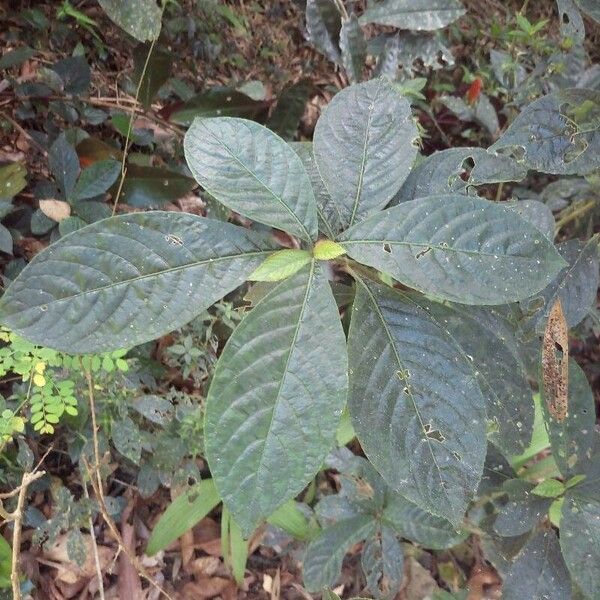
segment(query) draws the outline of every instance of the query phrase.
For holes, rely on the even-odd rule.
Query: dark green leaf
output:
[[[0,303],[2,322],[32,342],[70,352],[93,352],[130,347],[156,338],[183,325],[245,280],[247,276],[277,246],[268,239],[236,226],[187,214],[157,211],[124,215],[90,225],[56,243],[37,255],[7,290]]]
[[[352,14],[349,19],[343,23],[340,33],[340,38],[339,43],[341,51],[342,62],[351,83],[356,83],[361,81],[367,55],[367,45],[364,34],[356,16]]]
[[[195,118],[222,117],[222,116],[241,117],[252,119],[257,117],[259,113],[265,109],[265,103],[255,100],[241,92],[229,89],[213,89],[193,97],[172,113],[169,119],[174,123],[185,126],[191,125]]]
[[[334,0],[307,0],[306,5],[306,26],[310,42],[329,59],[334,62],[339,62],[341,58],[339,47],[339,41],[341,25],[341,17]]]
[[[212,119],[196,119],[186,134],[184,144],[187,163],[196,179],[210,194],[229,208],[261,223],[284,230],[309,242],[317,238],[317,218],[315,201],[309,178],[300,159],[289,146],[275,134],[259,124],[247,120],[234,118],[216,118]]]
[[[587,596],[591,599],[596,598],[600,584],[600,503],[578,498],[575,491],[567,493],[563,506],[560,524],[560,544],[565,561],[573,579]]]
[[[133,37],[142,42],[151,41],[157,39],[160,33],[161,27],[162,11],[155,0],[97,0],[111,20]]]
[[[10,232],[4,225],[0,224],[0,251],[7,253],[12,255],[13,251],[13,240],[12,236]]]
[[[558,540],[553,530],[540,530],[530,538],[526,545],[519,554],[505,576],[502,596],[503,600],[571,600],[571,586],[570,577],[561,554]]]
[[[58,230],[61,236],[65,236],[69,234],[79,230],[86,226],[87,224],[84,220],[76,216],[69,216],[59,222],[58,226]]]
[[[14,67],[18,67],[35,55],[35,51],[31,48],[27,46],[24,46],[10,51],[4,52],[3,53],[0,59],[0,71]]]
[[[344,556],[352,545],[370,536],[377,526],[372,516],[364,515],[345,520],[323,530],[321,534],[311,541],[307,547],[304,559],[304,572],[303,577],[305,585],[308,591],[318,593],[324,588],[333,585],[339,576]]]
[[[387,79],[376,79],[344,89],[335,96],[318,121],[314,132],[314,153],[317,166],[344,228],[364,219],[372,213],[382,209],[392,198],[408,175],[417,152],[414,143],[418,135],[408,102]]]
[[[466,12],[459,0],[369,0],[366,10],[361,17],[361,23],[374,23],[392,26],[404,29],[419,30],[433,30],[442,28],[456,20]]]
[[[537,229],[522,219],[510,208],[480,198],[457,195],[423,197],[386,210],[353,227],[341,236],[342,245],[355,260],[383,271],[406,285],[437,297],[466,304],[499,304],[523,299],[544,288],[556,275],[565,263],[549,240]]]
[[[73,191],[72,198],[74,201],[92,198],[102,195],[114,184],[119,175],[121,166],[119,162],[110,159],[96,162],[82,170]]]
[[[128,459],[139,465],[142,449],[142,439],[140,430],[135,423],[128,415],[123,418],[112,422],[111,435],[113,443],[118,452]]]
[[[307,101],[313,87],[309,81],[303,80],[284,88],[280,95],[275,108],[267,124],[269,128],[286,140],[290,140],[294,138],[297,132],[300,121],[304,113]]]
[[[164,549],[179,537],[194,526],[220,503],[220,499],[212,479],[206,479],[188,489],[171,502],[154,527],[146,549],[146,555],[151,556]]]
[[[180,173],[157,167],[146,167],[134,165],[129,165],[121,192],[120,200],[124,203],[136,207],[159,207],[168,202],[172,202],[186,195],[196,186],[196,182],[191,178]]]
[[[63,132],[51,146],[48,155],[49,167],[65,199],[71,198],[80,171],[79,160],[74,148],[67,140]]]
[[[160,396],[154,395],[144,395],[132,401],[132,408],[147,419],[152,422],[159,425],[166,425],[174,416],[175,408],[169,400]]]
[[[171,72],[171,67],[173,60],[173,54],[155,46],[148,58],[151,47],[150,44],[143,44],[136,47],[134,51],[134,70],[133,79],[136,86],[140,86],[138,99],[145,108],[148,109],[159,90],[162,86],[169,79]],[[143,79],[141,74],[145,71]]]
[[[538,496],[531,493],[536,485],[519,479],[505,481],[502,487],[502,491],[509,495],[506,503],[500,507],[494,526],[495,532],[504,537],[515,537],[532,530],[548,511],[553,499]]]
[[[586,89],[563,89],[541,98],[528,105],[516,118],[499,140],[490,149],[494,151],[503,150],[511,152],[517,160],[525,166],[545,173],[558,174],[589,174],[600,167],[600,92]]]
[[[485,403],[475,378],[472,366],[448,332],[441,328],[422,307],[417,305],[407,296],[375,284],[359,282],[354,304],[348,342],[350,377],[349,407],[355,429],[365,453],[390,486],[425,510],[446,518],[455,524],[460,521],[481,477],[485,455]]]
[[[519,216],[533,225],[547,237],[551,242],[554,238],[555,232],[555,220],[551,210],[545,203],[532,199],[527,199],[508,203],[506,205],[516,211]],[[560,251],[560,245],[558,249]]]
[[[403,574],[404,557],[402,548],[393,530],[384,525],[375,536],[368,539],[364,545],[361,556],[361,565],[367,581],[367,586],[374,595],[386,597],[393,595],[395,591],[399,589]]]
[[[225,503],[246,535],[287,500],[297,495],[316,473],[334,442],[336,429],[346,400],[347,384],[347,361],[344,336],[334,299],[320,264],[314,263],[280,284],[258,303],[230,337],[219,360],[208,396],[206,414],[206,453],[216,485]]]
[[[84,56],[72,56],[58,61],[51,67],[53,71],[59,75],[62,82],[62,88],[65,93],[73,95],[81,95],[87,92],[91,82],[91,69]]]

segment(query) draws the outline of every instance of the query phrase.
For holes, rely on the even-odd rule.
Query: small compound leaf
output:
[[[353,308],[348,344],[350,375],[349,408],[355,430],[366,455],[392,488],[427,511],[446,518],[454,524],[459,523],[481,477],[485,455],[485,404],[471,365],[451,336],[420,306],[408,296],[372,283],[359,281]]]
[[[309,176],[317,205],[317,210],[319,230],[332,239],[345,228],[340,214],[337,207],[328,192],[317,168],[313,153],[313,144],[310,142],[299,142],[291,144],[294,151],[298,154]]]
[[[209,90],[191,98],[182,105],[177,106],[173,111],[169,111],[169,120],[179,125],[186,126],[191,125],[195,118],[224,117],[238,117],[252,119],[256,118],[265,108],[265,103],[254,99],[242,92],[231,89],[216,88]]]
[[[111,20],[133,37],[142,42],[156,40],[160,33],[161,27],[162,11],[155,0],[97,0]]]
[[[509,157],[490,153],[481,148],[452,148],[437,152],[421,160],[413,169],[403,185],[390,204],[393,205],[418,198],[434,195],[456,193],[468,193],[470,187],[485,184],[515,181],[521,181],[527,174],[527,170]]]
[[[532,102],[522,111],[496,143],[491,147],[492,151],[507,150],[512,152],[518,162],[529,168],[545,173],[558,174],[589,174],[600,167],[600,91],[574,88],[560,90]]]
[[[313,87],[310,81],[302,80],[294,84],[287,86],[278,97],[276,106],[267,123],[268,128],[276,133],[285,140],[291,140],[295,137],[302,117],[304,113],[307,101]]]
[[[403,574],[404,557],[402,548],[395,533],[390,527],[383,525],[377,533],[365,542],[361,556],[361,565],[367,581],[367,586],[376,597],[388,597],[393,594],[399,589]]]
[[[503,600],[567,600],[571,599],[571,581],[561,553],[557,537],[553,530],[540,530],[532,536],[518,555],[504,578],[503,592],[502,596]]]
[[[352,545],[369,537],[376,528],[376,523],[373,517],[369,515],[363,515],[344,520],[330,527],[325,528],[320,535],[311,541],[308,545],[304,559],[304,572],[303,577],[305,586],[309,592],[319,593],[323,588],[334,585],[339,576],[344,556]]]
[[[565,561],[573,579],[587,596],[591,599],[596,597],[600,586],[600,503],[579,498],[572,492],[568,492],[563,505],[560,526],[560,544]]]
[[[305,250],[293,249],[284,249],[276,252],[267,257],[261,265],[247,277],[249,281],[261,281],[265,282],[272,281],[280,281],[294,274],[311,262],[312,258],[311,253]]]
[[[118,177],[120,172],[121,166],[119,162],[111,159],[95,162],[82,170],[73,191],[72,200],[77,201],[96,197],[105,193],[114,184]]]
[[[562,474],[567,477],[581,473],[581,467],[591,456],[594,444],[595,430],[595,405],[593,393],[584,372],[575,361],[571,359],[568,366],[568,411],[563,421],[557,421],[549,412],[547,404],[542,397],[542,405],[549,437],[554,458]]]
[[[508,493],[508,499],[504,505],[500,506],[494,525],[495,532],[504,537],[516,537],[532,530],[548,511],[552,502],[552,498],[546,498],[533,494],[532,490],[537,486],[531,483],[518,479],[512,479],[505,482],[502,487],[502,491]]]
[[[120,201],[131,206],[148,208],[162,206],[168,202],[172,202],[186,195],[196,186],[196,182],[191,178],[177,172],[158,167],[150,167],[134,165],[128,165],[126,175],[121,191]]]
[[[216,507],[220,500],[212,479],[206,479],[188,489],[174,500],[167,508],[154,527],[151,534],[146,551],[147,556],[151,556],[164,549],[180,536],[193,527],[212,510]]]
[[[568,327],[562,309],[560,299],[557,299],[551,309],[544,333],[542,347],[542,388],[546,407],[545,409],[550,418],[560,424],[566,418],[569,407],[569,350]]]
[[[343,23],[340,33],[340,38],[339,42],[341,51],[342,63],[351,83],[356,83],[361,81],[367,53],[367,44],[361,27],[355,14],[352,14],[349,19]]]
[[[341,58],[339,46],[339,41],[341,26],[341,17],[334,0],[306,0],[306,24],[309,40],[317,49],[333,62],[340,62]]]
[[[437,297],[465,304],[500,304],[519,300],[543,289],[556,275],[565,263],[549,240],[538,230],[505,206],[475,197],[450,195],[423,198],[403,203],[375,215],[344,232],[341,242],[349,255],[357,261],[382,271],[408,286]]]
[[[558,251],[568,264],[542,292],[529,300],[523,302],[524,308],[527,312],[529,306],[542,305],[530,318],[529,325],[539,332],[543,332],[550,312],[556,300],[560,299],[562,309],[568,327],[572,328],[579,324],[587,315],[590,308],[595,302],[600,279],[598,257],[598,237],[594,236],[585,245],[578,240],[571,240],[562,243],[557,246]]]
[[[317,166],[338,213],[344,228],[364,219],[372,213],[381,209],[388,203],[407,177],[417,152],[414,142],[418,137],[408,101],[386,79],[378,79],[345,88],[335,96],[317,122],[314,134],[314,153]]]
[[[465,531],[457,530],[447,519],[436,516],[423,510],[413,503],[398,494],[390,494],[382,515],[382,520],[386,523],[400,536],[429,549],[445,549],[453,547],[465,539],[469,534]]]
[[[369,0],[366,10],[361,17],[361,23],[374,23],[412,30],[436,30],[444,27],[461,17],[466,12],[459,0]]]
[[[334,443],[336,430],[347,394],[347,362],[344,334],[330,287],[320,265],[315,262],[280,284],[255,306],[230,337],[219,360],[208,396],[206,414],[206,453],[215,482],[224,502],[245,534],[250,535],[255,527],[285,502],[297,495],[316,473]]]
[[[123,215],[95,223],[62,239],[37,255],[6,291],[0,303],[1,321],[31,342],[72,353],[90,353],[130,347],[156,338],[183,325],[246,280],[247,276],[278,246],[270,239],[236,226],[188,214],[158,211]]]
[[[74,148],[67,140],[63,132],[51,146],[48,154],[49,168],[65,199],[69,199],[72,194],[80,171],[79,160]]]
[[[259,222],[288,232],[310,242],[317,237],[317,216],[315,200],[308,175],[300,159],[285,141],[264,127],[251,121],[235,118],[217,118],[213,119],[196,119],[186,134],[184,144],[186,159],[195,178],[212,196],[232,210]]]

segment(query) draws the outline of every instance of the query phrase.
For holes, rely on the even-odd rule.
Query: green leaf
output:
[[[600,7],[595,0],[574,0],[579,7],[579,8],[598,23],[600,23]]]
[[[170,120],[178,125],[187,126],[191,125],[195,118],[222,117],[244,117],[250,119],[256,118],[261,111],[265,110],[265,103],[254,99],[244,93],[231,89],[216,88],[208,90],[187,100],[184,104],[170,114]]]
[[[470,187],[484,184],[514,181],[521,181],[527,174],[527,169],[509,157],[490,153],[481,148],[450,148],[433,154],[420,160],[413,169],[391,203],[393,205],[423,197],[442,194],[467,193]]]
[[[340,62],[341,56],[339,46],[339,41],[341,25],[341,17],[334,0],[306,0],[306,24],[309,40],[314,45],[316,49],[322,53],[333,62]]]
[[[0,198],[9,199],[14,197],[26,187],[27,183],[26,179],[27,171],[25,164],[20,162],[12,163],[0,166]]]
[[[10,232],[4,225],[0,224],[0,251],[7,253],[12,255],[13,251],[13,240],[12,236]]]
[[[62,239],[37,255],[10,286],[0,301],[1,322],[32,342],[72,353],[90,353],[130,347],[156,338],[183,325],[223,296],[240,285],[276,246],[271,240],[234,225],[182,213],[156,211],[124,215],[94,223]]]
[[[344,228],[362,220],[372,213],[382,209],[392,198],[408,175],[417,152],[414,143],[418,135],[408,102],[387,79],[377,79],[345,88],[335,96],[317,122],[314,134],[314,153],[317,166]]]
[[[561,27],[561,33],[564,38],[569,38],[572,42],[582,43],[585,38],[585,25],[581,14],[574,0],[557,0],[557,5]]]
[[[176,200],[186,195],[196,186],[196,182],[191,178],[180,173],[157,167],[147,167],[135,165],[129,165],[121,192],[120,200],[124,203],[136,207],[157,207]]]
[[[547,237],[551,242],[555,237],[555,220],[551,210],[548,205],[540,201],[532,199],[526,199],[513,202],[509,202],[505,205],[514,210],[520,217],[533,225]],[[557,248],[560,254],[560,244]]]
[[[267,126],[273,131],[286,140],[290,140],[295,137],[308,100],[313,87],[310,81],[306,80],[302,80],[294,84],[290,85],[283,89],[277,100],[276,106],[267,122]]]
[[[281,505],[298,494],[319,469],[327,453],[334,446],[335,434],[346,399],[347,385],[347,362],[344,336],[337,309],[326,277],[319,263],[314,263],[277,286],[248,314],[230,337],[218,362],[207,400],[205,431],[207,457],[219,493],[245,534],[249,535],[262,520],[268,517]]]
[[[80,171],[79,160],[74,148],[67,140],[63,132],[50,147],[48,155],[49,167],[65,199],[71,198]]]
[[[145,109],[150,108],[152,102],[162,85],[167,82],[170,76],[173,59],[173,54],[155,46],[153,47],[149,44],[143,44],[136,47],[134,51],[134,68],[133,81],[136,86],[140,86],[138,98]],[[145,72],[142,80],[142,75],[145,67]]]
[[[288,145],[275,134],[259,124],[247,120],[234,118],[216,118],[212,119],[196,119],[186,134],[184,142],[186,160],[195,178],[210,194],[229,208],[247,217],[270,226],[284,230],[309,242],[317,238],[316,205],[309,178],[300,159]]]
[[[586,89],[563,89],[538,99],[524,108],[501,137],[489,150],[496,151],[502,150],[512,153],[517,161],[529,168],[546,173],[557,174],[589,174],[600,167],[600,92]]]
[[[444,27],[461,17],[466,12],[459,0],[369,0],[366,10],[361,17],[361,23],[374,23],[392,26],[404,29],[419,30],[436,30]]]
[[[112,422],[111,433],[111,437],[114,445],[118,452],[128,459],[136,464],[139,464],[142,451],[142,436],[140,431],[136,424],[128,415],[123,418]]]
[[[368,539],[364,545],[361,556],[361,565],[367,581],[367,586],[374,595],[386,597],[399,588],[403,575],[403,569],[404,559],[402,547],[392,529],[384,525],[376,535]]]
[[[559,496],[564,493],[565,489],[565,485],[561,482],[557,480],[553,479],[548,479],[543,481],[536,486],[532,489],[531,493],[541,497],[548,498],[555,498]]]
[[[269,516],[267,520],[269,524],[277,527],[285,531],[298,540],[305,540],[312,536],[313,531],[307,518],[303,512],[298,507],[297,503],[292,500],[278,508],[273,514]]]
[[[350,377],[349,407],[356,433],[367,456],[392,488],[427,511],[446,518],[454,524],[459,523],[481,477],[485,455],[485,402],[476,381],[472,366],[450,335],[422,308],[405,295],[381,286],[359,280],[353,308],[348,342]]]
[[[289,277],[311,262],[312,258],[311,253],[305,250],[291,249],[285,249],[276,252],[267,257],[261,265],[247,277],[249,281],[279,281]]]
[[[151,556],[164,549],[180,536],[193,527],[219,504],[220,500],[212,479],[206,479],[190,488],[176,498],[167,508],[154,527],[146,549],[146,555]]]
[[[558,540],[553,530],[541,530],[532,536],[518,555],[506,574],[504,581],[502,596],[503,600],[564,600],[571,600],[571,586],[570,577],[561,554]]]
[[[3,536],[0,536],[0,589],[10,587],[11,583],[10,581],[12,561],[12,549],[10,545]]]
[[[142,42],[156,40],[160,33],[161,27],[162,11],[155,0],[97,0],[111,20],[133,37]]]
[[[345,249],[339,244],[330,240],[323,239],[318,241],[315,245],[313,251],[313,255],[316,260],[332,260],[346,253]]]
[[[546,426],[554,458],[563,476],[577,475],[581,467],[591,456],[595,438],[595,423],[596,419],[594,395],[584,372],[572,358],[569,362],[568,393],[569,405],[566,418],[559,422],[549,414],[546,403],[542,397],[541,403],[544,414]],[[543,386],[539,387],[543,395]]]
[[[340,32],[340,38],[339,42],[341,51],[342,63],[351,83],[356,83],[361,81],[367,55],[367,45],[364,34],[356,16],[353,13],[347,21],[344,21]]]
[[[96,162],[89,166],[83,169],[75,185],[72,196],[72,200],[77,201],[96,197],[105,193],[116,181],[120,173],[121,164],[115,160],[110,159]]]
[[[540,307],[531,316],[528,324],[538,332],[543,333],[550,311],[556,300],[560,299],[563,312],[569,328],[575,327],[586,317],[591,307],[596,302],[596,295],[600,281],[598,257],[598,236],[594,236],[585,245],[578,240],[569,240],[558,245],[557,249],[567,264],[550,284],[537,295],[523,302],[524,309],[528,310],[531,305]]]
[[[308,545],[304,559],[304,570],[303,577],[305,586],[309,592],[319,593],[325,587],[333,586],[339,576],[344,556],[352,545],[370,536],[376,528],[376,523],[373,517],[369,515],[361,515],[340,522],[323,530],[321,534],[311,541]]]
[[[591,599],[596,598],[600,584],[600,502],[576,497],[576,488],[565,496],[560,523],[560,544],[565,561],[573,579],[587,596]]]
[[[373,216],[343,233],[341,240],[349,255],[357,261],[385,272],[404,284],[436,297],[465,304],[501,304],[525,298],[542,289],[556,276],[565,263],[549,240],[537,229],[522,219],[510,208],[479,198],[450,195],[424,198],[403,203]]]
[[[433,549],[445,549],[453,547],[465,539],[468,535],[467,531],[457,530],[447,519],[433,515],[398,494],[389,494],[386,505],[382,515],[382,520],[394,529],[398,535],[426,548]]]

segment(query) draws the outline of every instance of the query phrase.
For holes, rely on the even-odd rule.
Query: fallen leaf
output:
[[[209,599],[221,594],[230,586],[231,582],[227,579],[219,577],[200,577],[194,582],[186,583],[181,590],[182,600],[190,600]]]
[[[568,328],[561,304],[560,299],[557,299],[550,312],[544,333],[542,349],[542,377],[544,397],[549,413],[556,421],[561,422],[566,418],[568,411],[568,367],[569,351]]]
[[[39,200],[40,210],[49,218],[59,223],[71,215],[71,207],[67,202],[53,199]]]
[[[218,557],[212,556],[206,556],[195,559],[188,564],[186,570],[187,572],[196,576],[211,576],[215,574],[221,565],[221,562]]]
[[[402,588],[400,594],[401,600],[431,600],[435,591],[439,589],[436,582],[428,570],[423,567],[416,559],[409,557],[404,564],[404,575]]]

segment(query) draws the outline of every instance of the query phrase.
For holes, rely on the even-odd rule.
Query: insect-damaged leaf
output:
[[[408,102],[386,79],[376,79],[344,89],[335,96],[318,121],[314,133],[314,154],[318,169],[339,215],[344,228],[362,220],[370,214],[384,207],[394,195],[408,175],[417,151],[413,143],[418,135]]]
[[[521,112],[502,136],[490,149],[491,151],[510,150],[517,160],[529,168],[552,174],[589,174],[600,167],[600,92],[593,90],[572,88],[558,91],[532,102]]]
[[[329,284],[320,264],[314,263],[280,284],[255,306],[230,337],[217,365],[208,397],[206,413],[206,453],[216,485],[224,502],[246,535],[250,535],[256,526],[286,501],[298,494],[315,474],[334,443],[335,433],[346,398],[347,386],[347,361],[344,334]]]
[[[441,328],[424,309],[405,295],[378,285],[358,280],[348,341],[350,377],[349,407],[356,433],[367,456],[392,488],[427,511],[444,517],[454,524],[460,521],[481,477],[485,455],[485,404],[471,365],[449,333]]]
[[[197,181],[215,198],[230,209],[256,221],[288,232],[310,242],[317,237],[317,214],[315,200],[309,177],[300,159],[285,141],[266,128],[254,122],[243,119],[223,117],[217,118],[196,119],[186,134],[184,144],[187,163]]]
[[[270,239],[234,225],[182,213],[156,211],[123,215],[97,222],[65,237],[37,255],[6,291],[0,303],[1,321],[31,342],[72,353],[88,353],[126,348],[154,339],[184,324],[246,280],[247,276],[278,246]]]
[[[388,25],[404,29],[417,30],[433,30],[442,28],[456,20],[464,14],[465,10],[459,0],[369,0],[366,10],[361,17],[361,23],[376,23],[382,25]]]
[[[437,297],[465,304],[499,304],[519,300],[543,289],[556,275],[565,263],[549,240],[537,229],[508,207],[475,197],[450,195],[423,198],[403,203],[377,214],[347,230],[340,238],[349,255],[357,261],[383,271],[406,285]]]
[[[542,381],[545,404],[550,417],[559,423],[563,421],[567,415],[569,404],[568,391],[569,383],[569,351],[568,328],[562,309],[560,299],[557,299],[550,311],[543,338],[542,351]]]

